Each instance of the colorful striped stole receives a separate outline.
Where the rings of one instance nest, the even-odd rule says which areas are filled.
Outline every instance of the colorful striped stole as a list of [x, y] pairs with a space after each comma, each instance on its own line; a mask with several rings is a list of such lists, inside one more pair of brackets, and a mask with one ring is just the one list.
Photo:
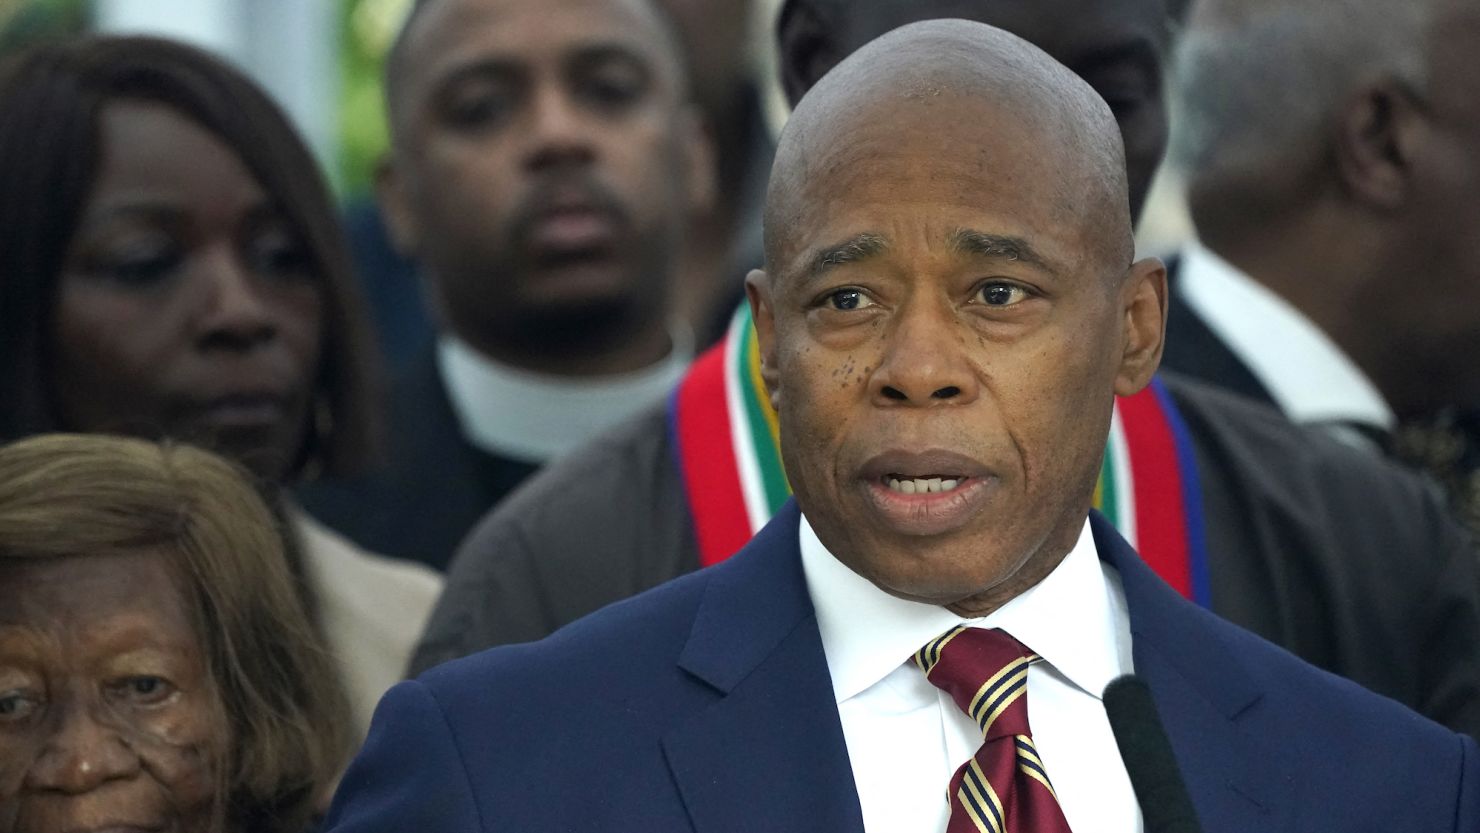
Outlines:
[[[747, 305], [741, 306], [723, 341], [700, 356], [674, 391], [668, 407], [669, 429], [694, 524], [702, 566], [716, 564], [740, 549], [791, 496], [781, 459], [777, 418], [760, 376], [759, 348]], [[1141, 393], [1117, 399], [1094, 504], [1134, 546], [1150, 567], [1181, 594], [1207, 608], [1211, 603], [1201, 493], [1193, 447], [1186, 425], [1161, 381], [1156, 379]]]

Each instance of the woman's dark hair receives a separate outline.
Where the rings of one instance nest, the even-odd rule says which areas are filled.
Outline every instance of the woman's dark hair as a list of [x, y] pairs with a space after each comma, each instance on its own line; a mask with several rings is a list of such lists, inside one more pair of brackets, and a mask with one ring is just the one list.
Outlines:
[[240, 158], [303, 241], [324, 288], [323, 356], [317, 378], [313, 424], [300, 459], [330, 474], [346, 474], [370, 456], [375, 436], [373, 346], [332, 199], [316, 162], [278, 107], [243, 74], [198, 49], [158, 38], [89, 36], [43, 45], [15, 57], [0, 69], [0, 354], [0, 441], [68, 428], [58, 423], [47, 376], [58, 287], [64, 261], [100, 168], [102, 158], [100, 116], [106, 105], [119, 99], [169, 105], [219, 139]]

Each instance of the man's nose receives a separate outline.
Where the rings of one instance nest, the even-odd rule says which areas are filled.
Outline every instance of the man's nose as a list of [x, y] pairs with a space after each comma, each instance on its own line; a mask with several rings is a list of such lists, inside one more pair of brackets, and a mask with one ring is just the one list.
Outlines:
[[86, 793], [111, 781], [131, 777], [139, 771], [141, 763], [137, 753], [127, 745], [117, 730], [101, 721], [86, 708], [78, 706], [70, 708], [27, 774], [28, 785], [34, 788], [72, 794]]
[[879, 368], [870, 378], [871, 393], [877, 404], [893, 406], [902, 405], [923, 406], [966, 403], [977, 399], [980, 382], [974, 364], [970, 361], [964, 340], [970, 338], [947, 303], [921, 300], [908, 302], [897, 312], [891, 326], [885, 330], [886, 343]]
[[591, 162], [595, 158], [594, 129], [578, 104], [567, 91], [552, 86], [540, 90], [532, 100], [531, 132], [524, 165], [531, 170], [540, 170], [554, 165]]
[[203, 345], [225, 347], [233, 349], [248, 349], [273, 338], [277, 331], [277, 325], [259, 282], [263, 279], [253, 274], [232, 246], [221, 244], [203, 254], [201, 268], [195, 277], [203, 283], [203, 292], [196, 333]]

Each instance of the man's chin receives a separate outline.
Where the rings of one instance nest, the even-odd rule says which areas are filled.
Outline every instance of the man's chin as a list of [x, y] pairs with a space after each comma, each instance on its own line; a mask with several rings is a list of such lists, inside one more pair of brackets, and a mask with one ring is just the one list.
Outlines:
[[[1004, 530], [996, 534], [984, 534], [980, 529], [964, 528], [930, 537], [876, 532], [866, 550], [857, 552], [844, 563], [885, 592], [902, 599], [955, 609], [955, 605], [991, 599], [1003, 588], [1029, 586], [1041, 578], [1031, 566], [1034, 561], [1034, 547], [1020, 542], [1015, 530]], [[1030, 578], [1024, 571], [1036, 574]]]
[[910, 558], [912, 569], [901, 569], [899, 564], [880, 565], [866, 577], [880, 589], [893, 596], [910, 601], [944, 607], [952, 607], [962, 602], [989, 596], [994, 589], [1011, 579], [1015, 571], [1013, 567], [986, 558], [966, 564], [945, 557], [938, 560]]
[[526, 295], [519, 304], [518, 314], [510, 317], [508, 324], [518, 330], [528, 339], [538, 342], [550, 342], [558, 339], [578, 342], [601, 339], [607, 332], [624, 328], [633, 319], [639, 307], [635, 294], [627, 286], [553, 287]]
[[550, 305], [587, 303], [603, 298], [631, 293], [635, 280], [626, 267], [605, 261], [579, 262], [543, 269], [526, 277], [524, 293], [531, 304], [543, 304]]

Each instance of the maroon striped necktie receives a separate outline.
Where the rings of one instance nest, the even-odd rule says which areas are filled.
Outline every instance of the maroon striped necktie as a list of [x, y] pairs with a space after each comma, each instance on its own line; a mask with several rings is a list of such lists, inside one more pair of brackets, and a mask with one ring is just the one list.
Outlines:
[[947, 693], [980, 727], [985, 743], [952, 777], [947, 797], [951, 810], [946, 833], [1072, 833], [1032, 741], [1028, 718], [1026, 689], [1029, 666], [1040, 658], [1004, 631], [957, 626], [924, 646], [913, 659], [933, 684]]

